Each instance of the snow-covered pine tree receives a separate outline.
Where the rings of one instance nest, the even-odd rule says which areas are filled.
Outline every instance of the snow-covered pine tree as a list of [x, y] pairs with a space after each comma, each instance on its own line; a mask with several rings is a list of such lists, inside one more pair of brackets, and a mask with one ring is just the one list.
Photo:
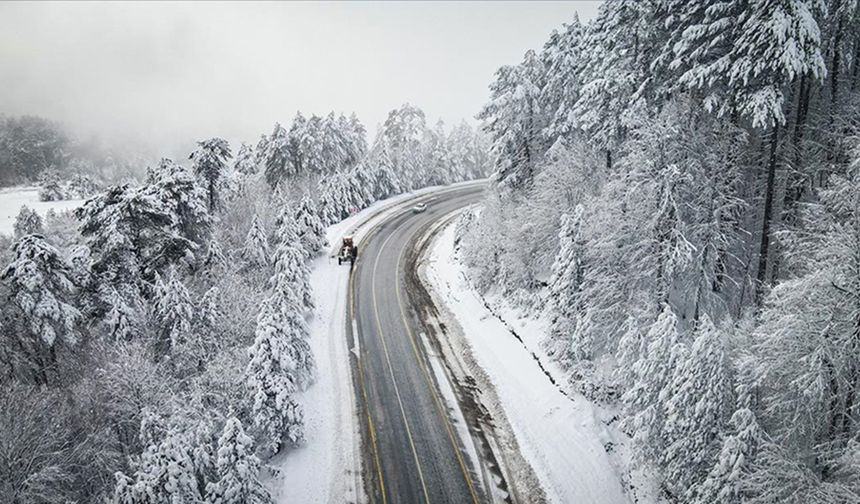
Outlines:
[[694, 504], [739, 504], [744, 501], [744, 480], [754, 460], [762, 434], [752, 407], [751, 395], [746, 385], [737, 386], [736, 408], [730, 420], [730, 432], [723, 437], [721, 449], [716, 462], [702, 482], [688, 491]]
[[41, 234], [43, 231], [43, 225], [42, 220], [36, 211], [29, 208], [23, 204], [16, 218], [13, 229], [15, 238], [20, 238], [29, 234]]
[[252, 219], [250, 228], [246, 237], [244, 246], [241, 253], [242, 257], [249, 266], [254, 267], [267, 267], [270, 263], [270, 252], [267, 234], [258, 215], [256, 213]]
[[228, 142], [220, 138], [212, 138], [197, 142], [198, 148], [189, 157], [193, 164], [193, 171], [206, 189], [209, 213], [214, 213], [221, 204], [221, 193], [226, 186], [230, 175], [228, 171], [228, 161], [232, 156]]
[[450, 154], [448, 150], [447, 139], [444, 130], [444, 123], [440, 120], [433, 129], [428, 132], [428, 139], [429, 141], [427, 159], [429, 166], [427, 180], [427, 185], [446, 185], [451, 183], [454, 179], [453, 169], [454, 169]]
[[582, 85], [579, 74], [583, 65], [582, 44], [585, 30], [576, 14], [570, 24], [565, 24], [561, 33], [554, 32], [549, 41], [545, 44], [540, 56], [546, 68], [546, 81], [541, 92], [541, 109], [546, 112], [548, 122], [543, 134], [548, 145], [552, 145], [559, 136], [569, 139], [572, 135], [577, 121], [573, 112], [575, 104], [579, 98], [579, 89]]
[[261, 431], [265, 439], [263, 444], [270, 452], [276, 452], [281, 446], [284, 438], [293, 443], [299, 443], [303, 437], [303, 415], [301, 407], [293, 398], [299, 389], [299, 364], [293, 355], [290, 332], [297, 330], [284, 317], [284, 309], [278, 299], [273, 296], [264, 301], [258, 316], [254, 344], [248, 349], [250, 360], [246, 373], [247, 384], [253, 394], [252, 415], [255, 426]]
[[166, 282], [157, 282], [156, 305], [156, 314], [159, 324], [159, 339], [155, 346], [162, 355], [174, 351], [180, 351], [180, 347], [187, 346], [193, 337], [191, 332], [195, 309], [188, 291], [176, 271], [170, 271]]
[[579, 361], [590, 359], [593, 354], [589, 340], [572, 340], [573, 336], [587, 334], [576, 330], [577, 318], [582, 315], [581, 289], [585, 267], [584, 260], [585, 256], [584, 249], [585, 244], [581, 229], [584, 210], [581, 205], [576, 205], [572, 215], [564, 214], [561, 219], [561, 227], [559, 233], [559, 249], [552, 268], [552, 274], [549, 284], [549, 295], [548, 304], [553, 314], [547, 342], [548, 353], [567, 367]]
[[478, 116], [483, 121], [483, 128], [491, 137], [493, 144], [492, 150], [496, 156], [497, 180], [514, 188], [525, 186], [531, 182], [537, 162], [545, 149], [541, 133], [546, 121], [540, 107], [540, 93], [545, 77], [541, 63], [534, 51], [529, 50], [519, 65], [501, 67], [496, 73], [496, 80], [490, 85], [491, 97]]
[[298, 232], [299, 238], [310, 258], [322, 250], [327, 244], [325, 227], [317, 212], [311, 199], [309, 193], [305, 193], [299, 203], [295, 216], [295, 220], [298, 226]]
[[241, 423], [237, 418], [231, 417], [225, 424], [217, 446], [217, 459], [215, 466], [217, 481], [207, 483], [205, 500], [206, 504], [266, 504], [270, 502], [270, 496], [259, 479], [260, 467], [260, 462], [254, 453], [254, 447], [253, 440], [245, 433]]
[[109, 293], [106, 297], [108, 301], [109, 308], [103, 322], [105, 330], [109, 338], [115, 341], [127, 341], [134, 335], [136, 322], [137, 312], [115, 288], [109, 286]]
[[81, 222], [80, 231], [92, 253], [92, 270], [100, 284], [113, 286], [132, 305], [141, 294], [140, 289], [144, 279], [149, 279], [157, 272], [147, 266], [153, 263], [152, 258], [162, 250], [171, 248], [171, 244], [180, 238], [170, 231], [173, 215], [160, 199], [150, 192], [139, 189], [131, 189], [127, 186], [114, 186], [107, 191], [90, 199], [74, 212]]
[[661, 455], [667, 486], [678, 496], [688, 500], [691, 496], [690, 490], [700, 483], [700, 479], [716, 461], [720, 451], [720, 441], [733, 408], [730, 372], [720, 333], [707, 315], [703, 315], [699, 322], [692, 348], [675, 368], [671, 381], [661, 395], [661, 402], [665, 404], [666, 421], [663, 427], [663, 437], [669, 443]]
[[373, 182], [373, 191], [376, 200], [384, 199], [406, 189], [395, 171], [391, 156], [390, 148], [384, 143], [374, 151], [372, 160], [374, 164], [368, 166]]
[[265, 167], [265, 178], [270, 187], [275, 188], [290, 174], [291, 167], [290, 150], [290, 144], [287, 131], [278, 123], [276, 123], [272, 133], [267, 139], [266, 148], [261, 152], [258, 148], [258, 153], [264, 156], [263, 163]]
[[640, 2], [636, 0], [620, 0], [602, 4], [598, 15], [588, 27], [584, 36], [583, 44], [589, 49], [585, 51], [580, 74], [583, 83], [579, 91], [579, 97], [570, 115], [575, 116], [577, 125], [599, 149], [605, 151], [607, 168], [613, 165], [613, 156], [626, 134], [626, 123], [635, 113], [637, 103], [634, 94], [649, 73], [649, 52], [659, 46], [653, 43], [654, 31], [652, 2]]
[[49, 373], [55, 373], [56, 355], [53, 348], [60, 342], [71, 347], [77, 343], [80, 335], [79, 328], [81, 313], [75, 305], [77, 287], [74, 282], [73, 268], [62, 256], [57, 249], [48, 243], [41, 235], [33, 234], [22, 237], [13, 247], [14, 259], [0, 274], [0, 279], [8, 285], [11, 301], [21, 314], [22, 327], [16, 333], [19, 345], [30, 357], [35, 380], [44, 384], [49, 382]]
[[233, 165], [233, 171], [244, 176], [247, 176], [256, 174], [258, 170], [258, 165], [257, 154], [252, 145], [243, 142], [240, 147], [235, 157]]
[[209, 241], [205, 258], [202, 265], [210, 271], [227, 266], [228, 262], [227, 257], [221, 245], [219, 240], [214, 237]]
[[276, 292], [290, 291], [290, 296], [294, 295], [304, 307], [309, 309], [314, 306], [309, 283], [309, 271], [305, 261], [307, 256], [296, 229], [297, 223], [293, 218], [293, 213], [288, 205], [282, 213], [281, 222], [277, 232], [277, 240], [278, 244], [273, 255], [274, 261], [274, 274], [272, 278], [272, 289]]
[[671, 382], [674, 371], [683, 355], [678, 349], [683, 347], [678, 338], [678, 321], [671, 307], [665, 304], [662, 311], [645, 336], [643, 352], [633, 366], [634, 381], [622, 398], [629, 416], [623, 421], [623, 428], [632, 434], [634, 441], [644, 454], [655, 459], [664, 450], [665, 444], [662, 438], [663, 428], [667, 419], [667, 412], [665, 406], [664, 391]]
[[194, 254], [208, 239], [211, 229], [211, 218], [207, 205], [206, 193], [200, 186], [194, 176], [189, 170], [169, 159], [162, 159], [157, 167], [149, 171], [148, 185], [140, 189], [146, 193], [154, 195], [171, 214], [173, 235], [165, 253], [164, 266], [158, 271], [189, 254]]
[[202, 473], [208, 472], [206, 467], [198, 467], [195, 463], [193, 439], [185, 430], [183, 425], [160, 425], [155, 433], [147, 424], [154, 422], [162, 423], [160, 419], [154, 419], [152, 414], [144, 414], [141, 424], [140, 437], [145, 449], [139, 456], [133, 457], [131, 466], [134, 470], [133, 478], [119, 472], [115, 473], [116, 483], [111, 504], [189, 504], [203, 502], [200, 485]]

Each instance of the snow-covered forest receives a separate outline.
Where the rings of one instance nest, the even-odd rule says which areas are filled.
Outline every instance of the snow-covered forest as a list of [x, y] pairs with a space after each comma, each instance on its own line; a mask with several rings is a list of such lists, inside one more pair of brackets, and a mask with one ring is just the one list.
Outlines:
[[52, 212], [45, 218], [24, 207], [17, 218], [14, 237], [0, 238], [0, 503], [72, 502], [157, 503], [263, 503], [271, 500], [260, 478], [268, 457], [303, 444], [303, 412], [297, 398], [313, 384], [318, 372], [308, 342], [308, 319], [314, 315], [308, 282], [308, 260], [328, 251], [324, 228], [385, 197], [423, 187], [486, 176], [491, 168], [488, 141], [464, 122], [447, 131], [441, 123], [429, 127], [421, 109], [406, 105], [391, 112], [369, 147], [364, 127], [353, 115], [297, 116], [288, 124], [277, 124], [257, 141], [236, 146], [218, 137], [201, 141], [187, 159], [164, 159], [148, 168], [145, 181], [111, 186], [91, 197], [72, 214]]
[[484, 206], [462, 220], [461, 238], [474, 285], [483, 290], [502, 292], [530, 314], [545, 310], [552, 323], [544, 345], [567, 371], [572, 385], [590, 399], [620, 409], [619, 426], [630, 437], [639, 459], [659, 473], [663, 497], [670, 502], [713, 503], [843, 503], [860, 501], [860, 145], [860, 4], [855, 0], [779, 0], [706, 2], [695, 0], [616, 0], [603, 3], [597, 17], [585, 25], [575, 18], [551, 35], [541, 50], [527, 52], [520, 63], [499, 68], [480, 118], [492, 140], [496, 174]]

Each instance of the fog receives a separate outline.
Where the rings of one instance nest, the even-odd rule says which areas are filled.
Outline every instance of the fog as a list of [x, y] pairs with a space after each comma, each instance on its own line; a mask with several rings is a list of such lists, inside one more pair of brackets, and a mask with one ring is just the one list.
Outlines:
[[424, 109], [432, 121], [440, 117], [448, 123], [472, 119], [488, 96], [487, 86], [498, 66], [519, 61], [524, 47], [539, 48], [549, 33], [577, 11], [584, 21], [595, 14], [598, 2], [350, 3], [157, 3], [111, 4], [97, 3], [3, 3], [0, 7], [0, 114], [39, 114], [62, 122], [79, 135], [97, 135], [109, 142], [122, 142], [168, 150], [202, 137], [222, 136], [232, 140], [254, 140], [276, 121], [288, 122], [298, 109], [305, 113], [355, 112], [372, 132], [391, 109], [407, 101]]

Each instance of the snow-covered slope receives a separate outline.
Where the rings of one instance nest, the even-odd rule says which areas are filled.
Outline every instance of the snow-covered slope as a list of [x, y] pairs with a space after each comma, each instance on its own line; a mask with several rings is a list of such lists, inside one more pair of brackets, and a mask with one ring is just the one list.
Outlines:
[[473, 290], [467, 281], [463, 267], [457, 259], [454, 247], [454, 225], [448, 225], [439, 235], [431, 246], [427, 257], [425, 275], [436, 295], [445, 305], [461, 328], [476, 361], [488, 375], [502, 404], [522, 454], [535, 471], [549, 500], [560, 503], [616, 504], [629, 502], [622, 488], [622, 478], [603, 446], [613, 441], [610, 431], [599, 418], [595, 407], [582, 397], [563, 391], [552, 382], [535, 358], [537, 344], [543, 333], [543, 326], [537, 321], [524, 321], [516, 332], [522, 336], [522, 342], [513, 336], [504, 322], [489, 311], [480, 295]]
[[40, 201], [38, 195], [39, 191], [39, 187], [14, 187], [0, 190], [0, 234], [12, 234], [15, 220], [22, 206], [25, 205], [34, 210], [44, 218], [45, 214], [52, 208], [57, 212], [76, 208], [82, 204], [84, 200], [74, 200], [52, 201], [44, 202]]

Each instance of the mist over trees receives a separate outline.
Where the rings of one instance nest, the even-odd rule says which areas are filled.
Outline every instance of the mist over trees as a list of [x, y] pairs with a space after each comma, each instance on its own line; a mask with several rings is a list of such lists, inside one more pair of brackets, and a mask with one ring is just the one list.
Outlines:
[[[491, 167], [484, 138], [463, 123], [447, 134], [443, 127], [428, 128], [422, 110], [406, 105], [394, 111], [369, 147], [364, 126], [353, 116], [330, 114], [323, 117], [297, 115], [288, 126], [277, 125], [255, 145], [244, 143], [236, 148], [219, 138], [200, 140], [185, 165], [167, 158], [150, 165], [140, 182], [123, 182], [98, 191], [71, 215], [50, 213], [44, 219], [25, 206], [17, 217], [14, 238], [0, 237], [0, 403], [0, 502], [64, 502], [164, 503], [171, 502], [271, 502], [259, 479], [269, 456], [304, 443], [304, 417], [300, 397], [318, 376], [309, 341], [313, 302], [309, 284], [310, 262], [328, 249], [324, 228], [387, 196], [422, 187], [486, 176]], [[66, 169], [68, 141], [56, 125], [36, 118], [4, 119], [3, 143], [24, 134], [27, 146], [10, 161], [3, 157], [4, 182], [30, 181], [41, 172]], [[409, 122], [408, 133], [397, 126]]]
[[848, 0], [798, 0], [703, 2], [683, 0], [605, 1], [598, 16], [586, 25], [575, 19], [552, 34], [540, 51], [528, 51], [520, 63], [500, 68], [490, 88], [490, 100], [480, 114], [495, 155], [494, 188], [480, 212], [466, 217], [461, 226], [464, 255], [479, 289], [497, 289], [533, 313], [545, 304], [550, 324], [547, 351], [569, 371], [571, 385], [592, 399], [622, 406], [622, 425], [644, 462], [658, 469], [665, 498], [679, 502], [854, 502], [860, 500], [860, 397], [860, 340], [857, 335], [857, 210], [860, 110], [860, 5]]
[[112, 151], [103, 146], [96, 138], [80, 139], [70, 133], [62, 124], [37, 116], [5, 116], [0, 113], [0, 187], [24, 184], [37, 184], [43, 187], [43, 200], [67, 199], [85, 199], [104, 189], [106, 183], [135, 179], [142, 174], [146, 163], [140, 155], [133, 154], [129, 151]]

